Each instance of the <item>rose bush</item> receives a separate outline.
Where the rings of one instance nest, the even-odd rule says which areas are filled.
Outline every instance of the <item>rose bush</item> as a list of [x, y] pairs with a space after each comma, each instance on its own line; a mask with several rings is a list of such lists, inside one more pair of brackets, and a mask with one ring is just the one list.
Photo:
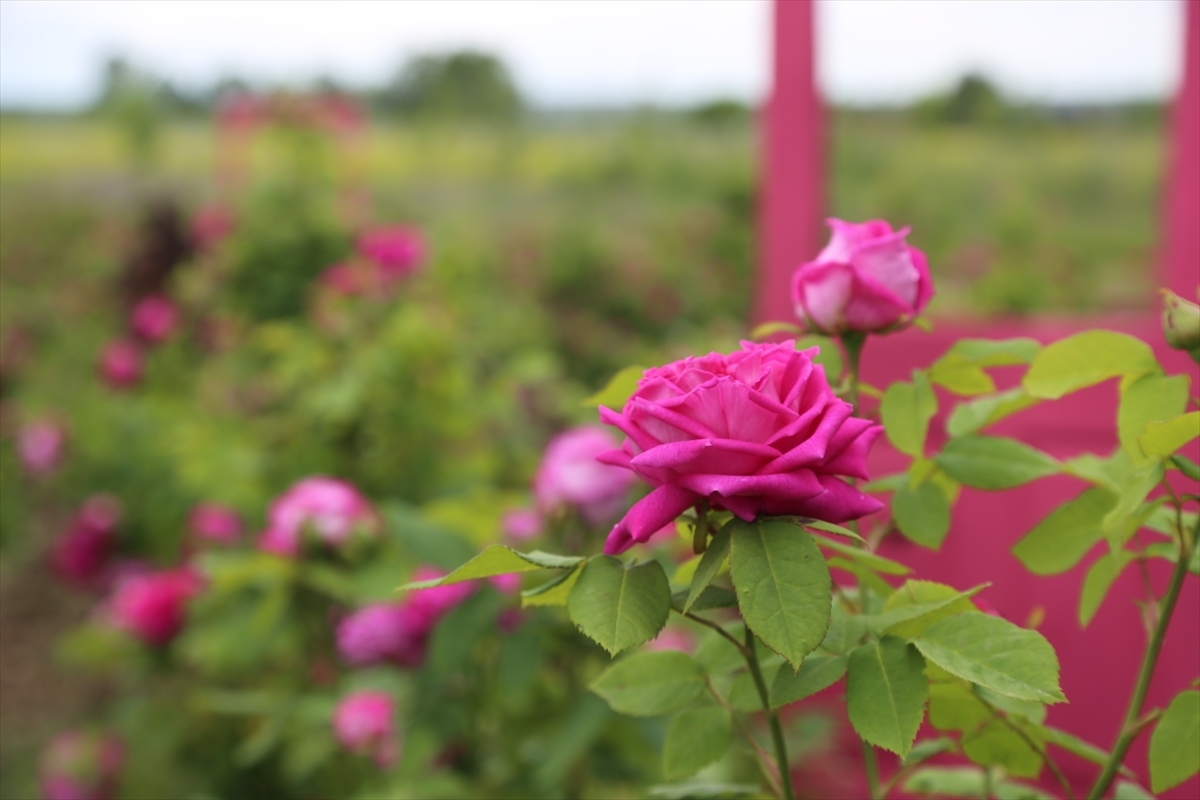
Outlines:
[[111, 734], [69, 729], [59, 734], [46, 745], [39, 760], [40, 787], [45, 800], [111, 800], [116, 796], [124, 757], [124, 747], [120, 738]]

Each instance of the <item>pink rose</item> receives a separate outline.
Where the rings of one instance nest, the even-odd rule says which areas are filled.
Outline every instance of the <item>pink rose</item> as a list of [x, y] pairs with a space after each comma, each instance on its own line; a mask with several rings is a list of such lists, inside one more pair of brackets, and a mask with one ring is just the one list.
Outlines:
[[798, 352], [791, 341], [778, 344], [743, 343], [742, 351], [687, 359], [647, 370], [620, 414], [602, 406], [600, 418], [627, 434], [623, 446], [600, 455], [601, 461], [630, 469], [657, 488], [633, 506], [609, 534], [604, 552], [614, 555], [644, 541], [687, 509], [706, 499], [713, 508], [727, 510], [748, 521], [760, 514], [801, 516], [839, 523], [877, 511], [883, 504], [852, 487], [842, 476], [867, 478], [866, 455], [883, 427], [853, 416], [850, 404], [837, 398], [828, 385], [823, 369], [811, 362], [817, 348]]
[[100, 357], [99, 369], [102, 379], [113, 388], [120, 389], [130, 388], [141, 380], [143, 371], [143, 356], [141, 347], [136, 341], [122, 339], [113, 341], [106, 345]]
[[832, 335], [847, 332], [876, 333], [897, 330], [909, 326], [933, 297], [934, 291], [924, 253], [906, 243], [909, 227], [894, 232], [887, 222], [879, 220], [858, 224], [829, 219], [833, 233], [829, 243], [814, 260], [798, 267], [793, 279], [793, 298], [797, 314], [814, 331]]
[[115, 624], [148, 644], [158, 646], [165, 645], [179, 633], [186, 619], [186, 604], [201, 589], [201, 578], [188, 568], [147, 573], [126, 578], [117, 584], [110, 602], [110, 612]]
[[189, 515], [189, 527], [194, 536], [201, 540], [226, 545], [233, 544], [240, 538], [242, 531], [241, 517], [233, 510], [214, 503], [202, 503], [194, 506]]
[[130, 319], [130, 329], [133, 334], [145, 342], [151, 344], [161, 343], [171, 336], [177, 326], [179, 318], [178, 309], [170, 299], [162, 295], [149, 295], [140, 300], [133, 309]]
[[194, 215], [191, 222], [191, 236], [193, 244], [199, 251], [210, 251], [232, 232], [234, 225], [233, 215], [224, 207], [217, 205], [210, 205], [200, 208]]
[[74, 516], [67, 530], [53, 544], [50, 551], [51, 564], [55, 572], [67, 581], [82, 587], [95, 587], [105, 575], [111, 558], [116, 529], [120, 516], [120, 505], [116, 499], [108, 495], [94, 495], [88, 499]]
[[358, 239], [357, 248], [360, 255], [374, 263], [379, 269], [380, 277], [387, 281], [399, 280], [417, 271], [425, 257], [426, 247], [423, 237], [417, 229], [403, 226], [373, 228], [363, 232]]
[[272, 503], [268, 513], [268, 526], [259, 539], [259, 549], [287, 557], [296, 557], [299, 553], [304, 533], [308, 531], [323, 544], [333, 547], [342, 546], [356, 536], [375, 536], [378, 532], [379, 520], [369, 502], [350, 483], [323, 476], [312, 476], [299, 481]]
[[42, 794], [46, 800], [110, 800], [117, 795], [118, 782], [124, 756], [124, 746], [116, 735], [84, 732], [80, 730], [70, 730], [58, 734], [43, 750], [39, 760], [39, 780]]
[[332, 721], [335, 735], [341, 745], [354, 754], [371, 756], [379, 767], [385, 769], [391, 766], [398, 760], [401, 743], [400, 737], [395, 728], [394, 719], [395, 712], [394, 703], [390, 695], [381, 691], [366, 690], [353, 693], [343, 698], [335, 708]]
[[626, 493], [633, 482], [633, 476], [623, 470], [614, 468], [597, 460], [598, 456], [611, 450], [616, 443], [608, 431], [598, 426], [590, 425], [575, 428], [555, 436], [547, 447], [534, 480], [533, 488], [539, 510], [544, 514], [550, 514], [564, 506], [575, 506], [590, 524], [599, 524], [609, 521], [617, 515], [624, 505]]
[[505, 538], [513, 542], [523, 542], [538, 537], [541, 533], [542, 520], [539, 514], [531, 509], [514, 509], [505, 513], [501, 522], [502, 531]]
[[17, 451], [21, 465], [30, 476], [41, 477], [47, 476], [57, 471], [62, 459], [66, 435], [62, 427], [48, 420], [34, 420], [21, 426], [17, 433]]
[[391, 662], [401, 666], [418, 666], [423, 659], [430, 627], [427, 616], [411, 606], [399, 604], [376, 604], [360, 609], [341, 620], [336, 629], [336, 637], [339, 653], [348, 664], [362, 666]]

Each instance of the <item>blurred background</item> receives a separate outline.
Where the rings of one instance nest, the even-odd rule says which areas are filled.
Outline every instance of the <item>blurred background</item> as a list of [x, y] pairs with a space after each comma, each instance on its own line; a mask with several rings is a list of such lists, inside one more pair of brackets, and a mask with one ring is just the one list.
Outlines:
[[[251, 687], [253, 669], [229, 656], [249, 634], [229, 627], [230, 612], [203, 608], [170, 656], [137, 657], [95, 632], [97, 592], [72, 590], [53, 578], [51, 552], [88, 498], [103, 492], [120, 502], [119, 546], [126, 555], [163, 567], [188, 556], [187, 516], [198, 502], [222, 503], [258, 532], [269, 500], [307, 474], [345, 477], [387, 513], [391, 588], [418, 562], [452, 566], [465, 550], [427, 543], [442, 535], [473, 549], [498, 537], [500, 512], [525, 503], [542, 448], [556, 431], [595, 419], [581, 402], [624, 366], [734, 346], [746, 333], [756, 264], [759, 108], [769, 88], [771, 8], [768, 2], [546, 2], [42, 3], [0, 0], [0, 774], [0, 797], [35, 796], [38, 748], [60, 728], [104, 721], [125, 732], [160, 730], [156, 759], [205, 741], [202, 754], [127, 778], [124, 796], [233, 797], [253, 786], [271, 796], [352, 796], [375, 778], [320, 778], [326, 762], [291, 764], [282, 740], [263, 743], [261, 718], [220, 729], [201, 702], [193, 726], [168, 720], [173, 686]], [[912, 243], [926, 251], [938, 288], [932, 316], [1078, 315], [1152, 308], [1166, 107], [1180, 76], [1183, 4], [1174, 0], [1115, 2], [821, 2], [816, 5], [819, 85], [828, 103], [828, 212], [846, 219], [883, 218], [913, 227]], [[385, 292], [340, 282], [328, 268], [362, 257], [361, 234], [400, 225], [419, 241], [421, 267]], [[484, 796], [556, 796], [575, 766], [573, 750], [534, 789], [436, 748], [459, 741], [432, 722], [427, 748]], [[126, 340], [129, 315], [148, 297], [169, 297], [179, 318], [170, 335], [143, 337], [136, 375], [123, 377], [105, 343]], [[21, 448], [35, 423], [59, 430], [58, 455], [40, 473]], [[610, 786], [636, 779], [638, 758], [623, 754], [598, 772]], [[462, 796], [463, 786], [404, 776], [414, 796]], [[204, 757], [224, 763], [239, 741], [235, 769], [206, 784]], [[349, 608], [375, 596], [331, 591], [327, 602]], [[562, 724], [591, 725], [573, 706]], [[545, 760], [544, 741], [518, 757]]]

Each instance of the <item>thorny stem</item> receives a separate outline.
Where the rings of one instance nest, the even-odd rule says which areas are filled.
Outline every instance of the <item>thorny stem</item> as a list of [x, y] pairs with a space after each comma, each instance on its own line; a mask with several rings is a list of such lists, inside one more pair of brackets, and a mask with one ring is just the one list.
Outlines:
[[782, 789], [779, 784], [778, 775], [771, 768], [771, 757], [761, 746], [757, 740], [738, 715], [736, 711], [720, 693], [715, 688], [706, 675], [705, 680], [706, 686], [719, 705], [727, 710], [737, 726], [759, 757], [759, 767], [777, 797], [782, 796]]
[[771, 731], [779, 774], [785, 800], [795, 800], [794, 788], [791, 779], [789, 761], [778, 713], [770, 708], [769, 695], [758, 660], [754, 644], [754, 634], [747, 625], [744, 655], [760, 697]]

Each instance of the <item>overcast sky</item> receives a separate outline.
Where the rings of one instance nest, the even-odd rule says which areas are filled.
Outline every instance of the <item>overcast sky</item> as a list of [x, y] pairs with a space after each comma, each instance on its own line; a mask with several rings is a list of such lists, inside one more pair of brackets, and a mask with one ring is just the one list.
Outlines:
[[[397, 2], [226, 2], [182, 0], [142, 2], [0, 0], [0, 106], [73, 108], [96, 97], [103, 61], [116, 53], [186, 88], [203, 88], [222, 76], [237, 75], [258, 83], [303, 83], [323, 74], [353, 86], [379, 85], [412, 55], [468, 47], [497, 53], [510, 66], [522, 91], [537, 106], [644, 103], [685, 104], [722, 95], [756, 101], [769, 87], [770, 5], [766, 0], [557, 0], [405, 0]], [[1071, 102], [1168, 96], [1176, 87], [1182, 49], [1182, 0], [821, 0], [817, 6], [819, 75], [824, 92], [841, 103], [904, 102], [947, 86], [969, 69], [992, 75], [1006, 90], [1026, 98]]]

